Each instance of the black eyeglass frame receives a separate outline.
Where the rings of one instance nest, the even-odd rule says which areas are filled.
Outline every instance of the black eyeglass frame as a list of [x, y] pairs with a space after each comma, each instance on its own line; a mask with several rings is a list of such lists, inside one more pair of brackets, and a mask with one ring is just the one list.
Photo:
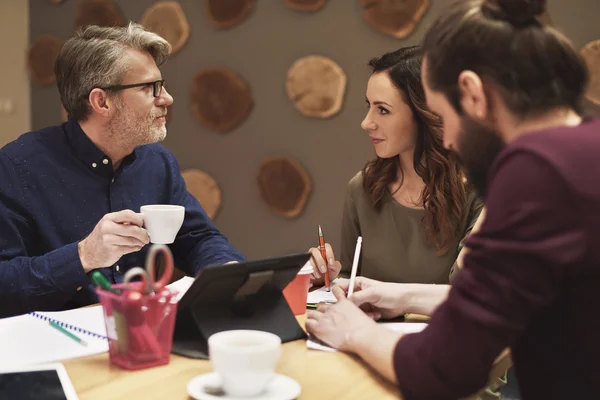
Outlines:
[[158, 98], [161, 94], [164, 86], [165, 80], [156, 80], [158, 81], [140, 83], [124, 85], [117, 85], [101, 88], [100, 89], [107, 91], [118, 91], [130, 88], [140, 87], [147, 86], [153, 86], [153, 97]]

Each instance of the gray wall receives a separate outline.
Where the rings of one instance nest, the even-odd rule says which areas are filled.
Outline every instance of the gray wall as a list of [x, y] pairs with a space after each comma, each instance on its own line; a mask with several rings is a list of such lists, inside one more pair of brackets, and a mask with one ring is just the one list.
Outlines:
[[[182, 168], [200, 168], [211, 174], [221, 186], [224, 202], [215, 222], [237, 248], [251, 259], [305, 250], [317, 243], [317, 225], [321, 223], [327, 240], [337, 248], [343, 199], [346, 183], [373, 154], [371, 144], [359, 125], [365, 113], [364, 91], [368, 76], [367, 59], [399, 47], [418, 43], [425, 29], [450, 1], [446, 0], [431, 0], [432, 5], [414, 34], [406, 40], [400, 41], [372, 30], [363, 18], [358, 0], [330, 0], [323, 10], [316, 13], [300, 13], [286, 7], [283, 0], [259, 0], [255, 11], [245, 23], [227, 31], [216, 31], [206, 21], [203, 0], [181, 0], [181, 4], [188, 18], [191, 28], [191, 36], [186, 46], [163, 67], [163, 75], [175, 100], [173, 115], [165, 145], [178, 157]], [[235, 68], [250, 83], [255, 101], [255, 107], [248, 120], [236, 130], [226, 134], [212, 133], [193, 120], [189, 103], [191, 78], [199, 69], [212, 65], [221, 65]], [[285, 94], [284, 83], [287, 70], [294, 60], [308, 54], [320, 54], [333, 58], [349, 76], [344, 108], [338, 115], [328, 120], [309, 119], [297, 112]], [[295, 220], [284, 219], [270, 212], [260, 201], [255, 182], [256, 169], [262, 158], [279, 155], [296, 157], [304, 166], [312, 177], [313, 190], [303, 214]], [[591, 40], [600, 38], [600, 28], [596, 17], [600, 14], [600, 2], [596, 0], [550, 0], [549, 7], [553, 24], [561, 28], [579, 47]], [[30, 39], [45, 33], [67, 38], [72, 32], [77, 0], [68, 0], [57, 6], [41, 0], [30, 0]], [[36, 129], [60, 123], [60, 101], [55, 87], [41, 88], [32, 83], [32, 128]], [[146, 0], [120, 0], [116, 2], [127, 19], [139, 21], [144, 11], [154, 1]]]

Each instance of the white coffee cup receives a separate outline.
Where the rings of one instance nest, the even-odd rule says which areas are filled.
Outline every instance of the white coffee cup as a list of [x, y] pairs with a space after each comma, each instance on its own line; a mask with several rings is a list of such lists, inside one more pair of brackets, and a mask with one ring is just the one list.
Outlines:
[[274, 371], [281, 354], [281, 339], [276, 335], [268, 332], [253, 330], [231, 330], [217, 333], [210, 336], [208, 340], [209, 352], [209, 357], [214, 370], [218, 373], [222, 381], [223, 389], [228, 395], [241, 397], [254, 396], [260, 394], [275, 375]]
[[158, 244], [169, 244], [173, 243], [183, 223], [185, 215], [185, 207], [177, 205], [143, 205], [140, 210], [144, 220], [144, 226], [150, 237], [151, 243]]

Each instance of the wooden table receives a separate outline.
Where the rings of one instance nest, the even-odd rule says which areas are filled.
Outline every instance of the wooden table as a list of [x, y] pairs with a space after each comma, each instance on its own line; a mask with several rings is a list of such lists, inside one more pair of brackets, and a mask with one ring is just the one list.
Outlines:
[[[109, 363], [108, 353], [63, 362], [80, 400], [141, 399], [149, 400], [182, 399], [189, 399], [186, 388], [188, 381], [198, 375], [212, 371], [210, 361], [193, 359], [172, 355], [169, 365], [136, 371], [127, 371]], [[307, 349], [304, 339], [283, 344], [282, 356], [275, 371], [293, 378], [299, 382], [302, 388], [301, 399], [398, 399], [400, 394], [397, 388], [386, 381], [357, 358], [343, 353], [332, 353]], [[504, 352], [498, 359], [490, 377], [500, 377], [511, 364], [508, 352]], [[298, 321], [304, 326], [305, 316], [299, 316]]]

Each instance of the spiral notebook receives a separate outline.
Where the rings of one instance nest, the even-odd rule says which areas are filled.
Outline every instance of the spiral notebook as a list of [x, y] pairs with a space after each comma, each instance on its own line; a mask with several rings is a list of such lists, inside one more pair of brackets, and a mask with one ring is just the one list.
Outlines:
[[[108, 344], [102, 306], [96, 306], [60, 312], [35, 312], [15, 317], [0, 319], [0, 366], [28, 365], [66, 360], [102, 353], [108, 351]], [[49, 325], [50, 319], [87, 342], [87, 346], [82, 345], [56, 329]]]

